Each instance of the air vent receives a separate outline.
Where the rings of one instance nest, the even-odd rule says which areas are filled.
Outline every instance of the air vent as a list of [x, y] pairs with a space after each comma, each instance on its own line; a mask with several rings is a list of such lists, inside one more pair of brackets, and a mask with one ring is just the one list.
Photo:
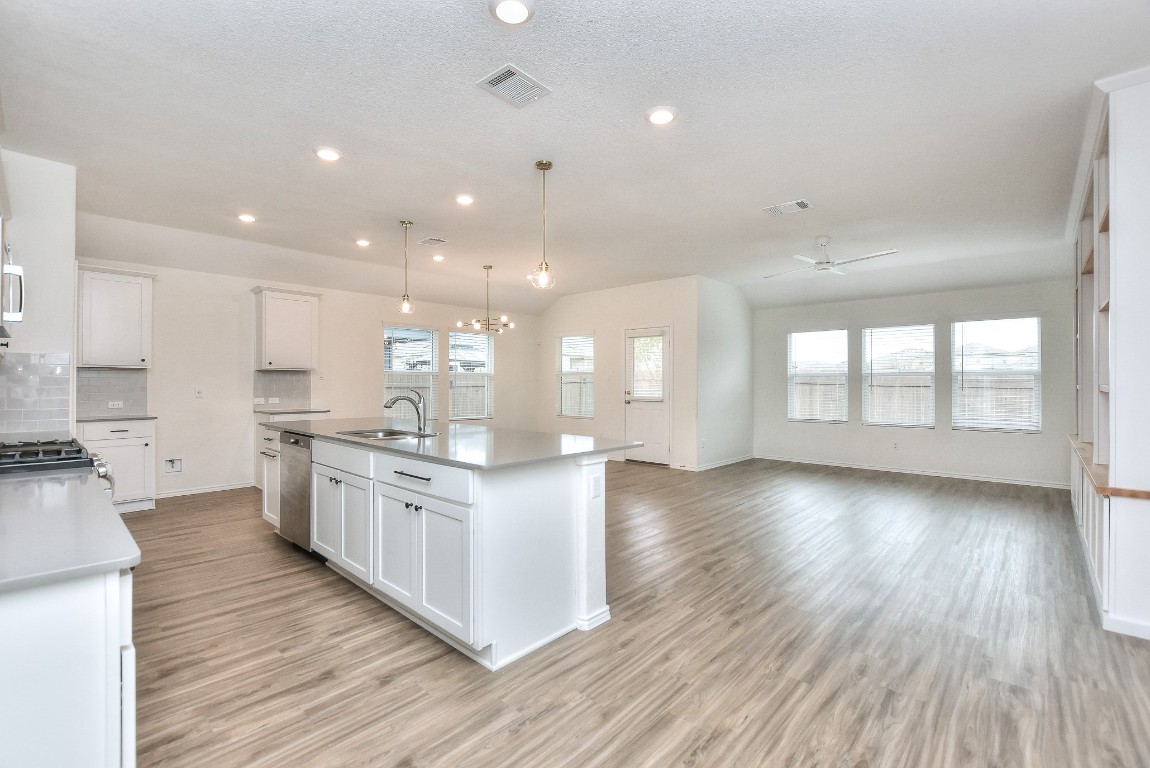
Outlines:
[[418, 241], [418, 244], [437, 247], [442, 245], [447, 242], [445, 239], [437, 237], [428, 237]]
[[797, 200], [764, 208], [764, 210], [769, 212], [774, 215], [782, 215], [795, 213], [809, 209], [811, 206], [809, 202], [804, 199]]
[[514, 65], [508, 64], [492, 73], [477, 83], [478, 86], [517, 107], [521, 107], [538, 99], [552, 91], [533, 78], [519, 70]]

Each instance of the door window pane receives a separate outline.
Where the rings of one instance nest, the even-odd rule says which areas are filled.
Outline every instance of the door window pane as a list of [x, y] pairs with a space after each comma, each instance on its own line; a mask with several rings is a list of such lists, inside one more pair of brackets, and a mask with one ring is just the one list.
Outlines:
[[663, 335], [630, 337], [632, 386], [631, 395], [632, 399], [663, 400]]

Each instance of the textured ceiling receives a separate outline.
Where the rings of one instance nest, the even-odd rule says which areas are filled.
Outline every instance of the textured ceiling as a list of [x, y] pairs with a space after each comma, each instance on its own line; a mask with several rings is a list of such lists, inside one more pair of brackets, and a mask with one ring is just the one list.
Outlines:
[[[1053, 278], [1070, 272], [1065, 225], [1095, 80], [1150, 64], [1150, 6], [1142, 0], [823, 1], [538, 0], [534, 20], [518, 29], [492, 19], [485, 0], [227, 0], [4, 0], [0, 5], [0, 98], [4, 148], [77, 165], [80, 255], [116, 257], [115, 243], [142, 231], [115, 218], [290, 248], [292, 259], [267, 248], [233, 249], [223, 271], [295, 282], [356, 284], [356, 263], [369, 262], [374, 289], [393, 296], [402, 254], [401, 218], [413, 219], [412, 239], [445, 237], [447, 262], [433, 265], [426, 247], [412, 245], [412, 294], [419, 300], [475, 304], [485, 263], [494, 263], [493, 292], [509, 310], [538, 311], [563, 294], [698, 273], [738, 285], [756, 307]], [[512, 62], [554, 91], [518, 110], [475, 87], [481, 76]], [[761, 276], [798, 267], [791, 254], [817, 255], [816, 236], [831, 235], [830, 256], [841, 260], [890, 247], [900, 253], [854, 265], [846, 277], [808, 273], [766, 280]], [[548, 255], [562, 281], [552, 293], [532, 291], [524, 278], [540, 255], [538, 158], [555, 161], [548, 178]], [[676, 106], [680, 119], [661, 129], [644, 122], [644, 111], [658, 103]], [[810, 212], [773, 217], [761, 208], [802, 197], [812, 201]], [[346, 158], [329, 166], [311, 154], [317, 144], [338, 147]], [[212, 266], [211, 253], [185, 259], [188, 269]], [[460, 191], [477, 198], [469, 209], [453, 202]], [[245, 227], [234, 216], [251, 210], [260, 220]], [[367, 250], [351, 244], [359, 236], [374, 241]]]

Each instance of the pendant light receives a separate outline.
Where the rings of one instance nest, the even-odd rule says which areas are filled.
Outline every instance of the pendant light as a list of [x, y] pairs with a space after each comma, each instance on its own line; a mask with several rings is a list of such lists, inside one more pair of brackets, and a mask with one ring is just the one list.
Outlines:
[[547, 235], [546, 228], [546, 175], [553, 165], [550, 160], [540, 160], [535, 163], [535, 167], [542, 172], [542, 260], [532, 275], [528, 277], [533, 287], [541, 289], [552, 289], [555, 284], [555, 276], [551, 270], [546, 258]]
[[490, 310], [490, 271], [493, 265], [483, 265], [486, 275], [486, 315], [480, 319], [473, 319], [469, 322], [457, 321], [456, 328], [463, 328], [466, 324], [474, 330], [495, 334], [502, 334], [505, 329], [513, 329], [515, 325], [506, 314], [498, 317], [492, 317]]
[[404, 228], [404, 291], [402, 297], [398, 302], [398, 307], [400, 312], [406, 314], [410, 314], [414, 312], [414, 305], [408, 293], [408, 235], [409, 229], [413, 222], [406, 220], [401, 220], [400, 223]]

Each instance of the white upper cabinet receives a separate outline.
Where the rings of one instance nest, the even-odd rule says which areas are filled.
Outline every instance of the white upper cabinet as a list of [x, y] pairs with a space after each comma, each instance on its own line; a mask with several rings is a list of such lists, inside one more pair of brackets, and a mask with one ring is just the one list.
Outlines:
[[256, 287], [257, 299], [257, 351], [256, 370], [310, 370], [317, 368], [318, 356], [318, 295], [280, 291]]
[[80, 366], [145, 368], [151, 365], [152, 325], [152, 278], [139, 275], [82, 271], [80, 291]]

